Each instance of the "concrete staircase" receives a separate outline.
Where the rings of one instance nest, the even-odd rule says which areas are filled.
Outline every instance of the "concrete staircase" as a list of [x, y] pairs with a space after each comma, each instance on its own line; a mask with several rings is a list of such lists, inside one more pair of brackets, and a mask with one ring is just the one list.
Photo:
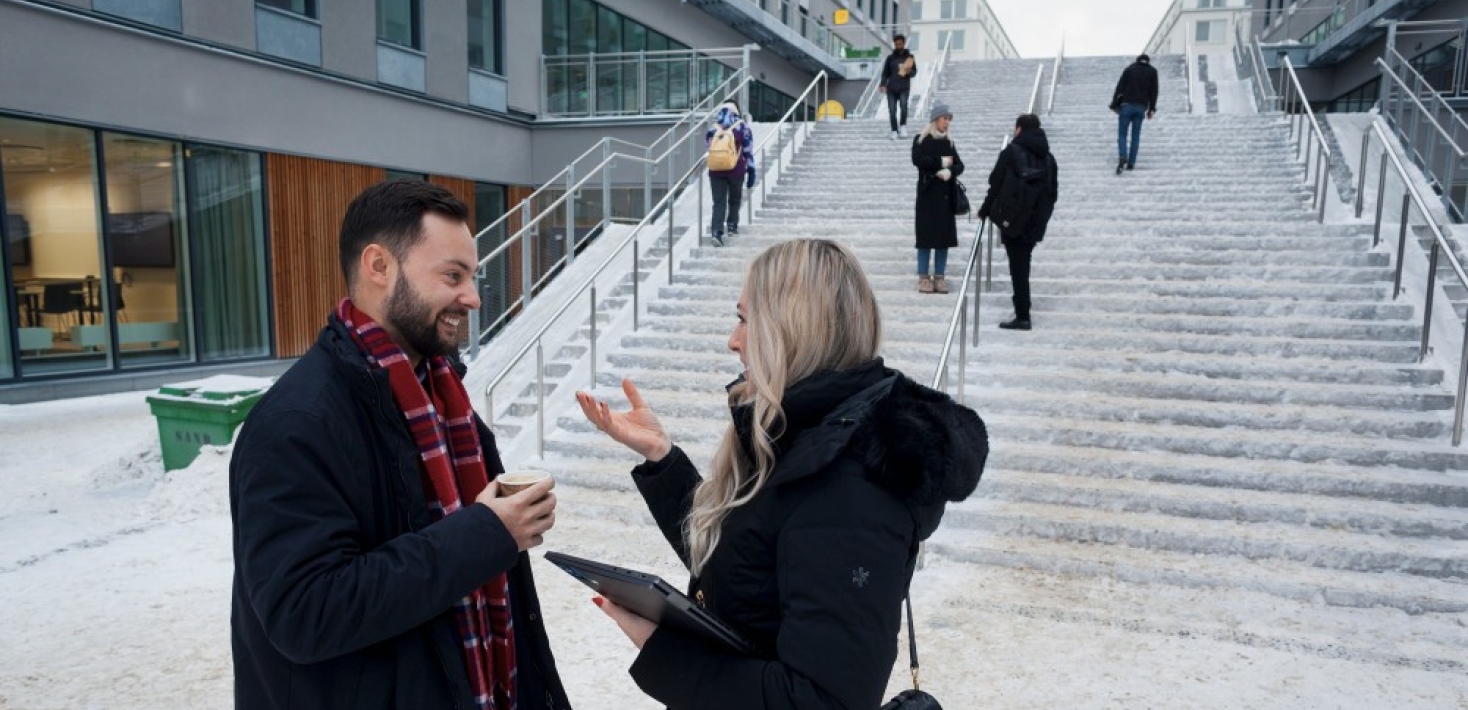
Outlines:
[[[1115, 117], [1105, 108], [1124, 57], [1066, 60], [1046, 127], [1061, 170], [1061, 198], [1047, 237], [1034, 256], [1034, 332], [1016, 333], [994, 327], [1011, 313], [1003, 249], [996, 249], [992, 290], [982, 293], [982, 345], [968, 354], [967, 401], [990, 426], [992, 455], [978, 494], [950, 510], [927, 550], [954, 583], [933, 623], [957, 625], [978, 610], [1172, 636], [1205, 637], [1299, 654], [1432, 671], [1468, 672], [1468, 450], [1450, 447], [1451, 399], [1440, 371], [1415, 364], [1420, 327], [1412, 306], [1391, 301], [1388, 254], [1371, 250], [1368, 227], [1317, 225], [1281, 120], [1270, 116], [1183, 115], [1182, 61], [1158, 57], [1164, 92], [1156, 119], [1145, 124], [1137, 170], [1115, 176]], [[620, 404], [619, 378], [632, 378], [694, 461], [707, 461], [728, 421], [722, 387], [739, 369], [725, 345], [746, 263], [759, 249], [783, 239], [821, 235], [852, 245], [867, 266], [885, 312], [887, 362], [924, 382], [931, 380], [955, 297], [916, 293], [911, 232], [914, 180], [906, 141], [890, 141], [882, 119], [820, 125], [750, 224], [725, 248], [696, 248], [649, 304], [640, 330], [603, 343], [599, 395]], [[561, 391], [543, 466], [558, 474], [565, 513], [628, 522], [628, 535], [658, 540], [627, 475], [635, 457], [590, 429]], [[1000, 142], [1026, 104], [1038, 60], [951, 64], [939, 99], [951, 105], [971, 198], [977, 206]], [[1298, 620], [1244, 633], [1219, 621], [1242, 608]], [[960, 223], [961, 245], [950, 255], [949, 276], [959, 278], [977, 223]]]

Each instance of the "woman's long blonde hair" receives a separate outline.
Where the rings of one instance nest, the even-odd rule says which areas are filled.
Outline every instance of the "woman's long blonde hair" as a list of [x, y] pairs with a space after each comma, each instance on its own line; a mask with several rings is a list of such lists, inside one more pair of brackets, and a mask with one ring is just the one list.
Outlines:
[[743, 349], [747, 368], [744, 381], [730, 390], [731, 405], [753, 405], [752, 461], [745, 453], [734, 425], [728, 427], [713, 461], [712, 472], [697, 486], [685, 531], [691, 571], [699, 575], [719, 543], [722, 524], [731, 511], [749, 502], [763, 486], [775, 465], [774, 441], [785, 427], [782, 398], [789, 387], [817, 372], [848, 369], [876, 358], [881, 338], [880, 314], [871, 286], [858, 260], [846, 247], [825, 239], [796, 239], [767, 248], [750, 263], [744, 284], [746, 335]]

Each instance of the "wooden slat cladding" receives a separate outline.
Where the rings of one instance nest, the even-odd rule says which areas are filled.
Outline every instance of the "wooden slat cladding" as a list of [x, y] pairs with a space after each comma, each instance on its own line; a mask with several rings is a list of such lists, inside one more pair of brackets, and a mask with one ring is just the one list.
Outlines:
[[473, 180], [441, 176], [429, 175], [428, 182], [446, 188], [467, 205], [469, 212], [467, 223], [472, 228], [476, 223], [475, 212], [476, 208], [475, 199], [475, 184]]
[[[522, 296], [523, 272], [522, 245], [526, 242], [522, 241], [508, 248], [506, 254], [509, 274], [507, 286], [506, 302], [513, 302]], [[517, 207], [533, 193], [535, 188], [530, 187], [510, 186], [507, 190], [507, 204], [511, 214], [508, 222], [511, 234], [518, 232], [524, 225], [523, 213]]]
[[385, 179], [385, 169], [302, 157], [267, 154], [273, 282], [277, 351], [279, 357], [296, 357], [305, 353], [313, 343], [329, 312], [346, 293], [338, 258], [338, 235], [342, 219], [351, 200], [365, 188]]

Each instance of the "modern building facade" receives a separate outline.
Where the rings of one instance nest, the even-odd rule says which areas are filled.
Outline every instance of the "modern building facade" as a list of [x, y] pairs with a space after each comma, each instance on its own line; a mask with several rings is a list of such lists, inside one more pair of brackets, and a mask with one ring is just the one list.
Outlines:
[[[233, 371], [266, 370], [305, 351], [343, 288], [335, 255], [337, 226], [349, 199], [371, 183], [402, 175], [444, 184], [469, 204], [480, 227], [501, 217], [588, 146], [607, 135], [644, 144], [741, 66], [755, 79], [746, 95], [755, 118], [780, 116], [820, 70], [840, 83], [847, 56], [885, 52], [892, 27], [905, 22], [905, 8], [886, 0], [0, 0], [0, 277], [0, 402], [134, 387], [226, 365]], [[618, 199], [635, 212], [643, 185], [617, 185]], [[520, 281], [506, 272], [501, 302]], [[513, 214], [502, 232], [518, 228]]]
[[[1461, 95], [1464, 85], [1464, 32], [1468, 25], [1468, 0], [1257, 0], [1249, 33], [1261, 42], [1265, 61], [1274, 69], [1281, 55], [1290, 56], [1313, 107], [1325, 111], [1364, 111], [1375, 104], [1380, 94], [1382, 71], [1375, 61], [1391, 50], [1397, 52], [1439, 89], [1451, 95]], [[1393, 22], [1411, 25], [1398, 33], [1389, 32]], [[1395, 35], [1389, 47], [1388, 34]]]
[[1255, 0], [1173, 0], [1143, 51], [1151, 55], [1182, 54], [1186, 51], [1190, 56], [1205, 55], [1231, 55], [1239, 35], [1238, 25], [1251, 26]]
[[909, 6], [910, 29], [907, 33], [907, 47], [915, 53], [935, 55], [948, 46], [951, 60], [972, 60], [1018, 58], [1019, 54], [986, 0], [912, 0]]

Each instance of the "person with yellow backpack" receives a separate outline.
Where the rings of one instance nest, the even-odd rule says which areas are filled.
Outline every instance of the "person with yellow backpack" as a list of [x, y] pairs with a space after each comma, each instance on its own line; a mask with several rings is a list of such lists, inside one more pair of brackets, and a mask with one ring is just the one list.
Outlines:
[[738, 234], [739, 213], [743, 188], [753, 188], [757, 178], [755, 162], [753, 156], [753, 133], [743, 119], [737, 102], [731, 99], [723, 102], [715, 112], [713, 124], [706, 133], [707, 166], [713, 205], [708, 235], [717, 246], [724, 246], [724, 236]]

